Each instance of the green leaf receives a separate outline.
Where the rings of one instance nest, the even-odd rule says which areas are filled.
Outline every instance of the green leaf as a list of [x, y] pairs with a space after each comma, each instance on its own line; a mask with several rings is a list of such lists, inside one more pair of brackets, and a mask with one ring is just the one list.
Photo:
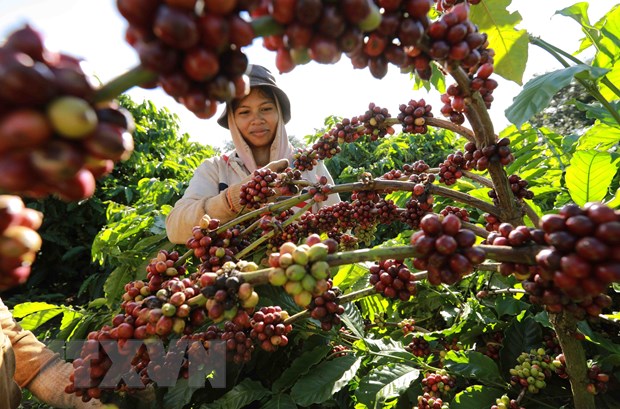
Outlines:
[[477, 7], [470, 7], [470, 20], [476, 24], [480, 30], [488, 35], [489, 47], [495, 51], [494, 62], [494, 72], [506, 79], [521, 85], [524, 71], [528, 58], [528, 36], [526, 30], [516, 30], [515, 26], [523, 19], [518, 11], [510, 12], [506, 9], [511, 5], [511, 0], [495, 0], [491, 1], [485, 0]]
[[544, 74], [534, 78], [526, 83], [523, 87], [522, 91], [514, 99], [512, 104], [506, 109], [505, 114], [508, 120], [519, 128], [534, 115], [540, 112], [548, 106], [553, 96], [561, 89], [570, 83], [576, 74], [589, 70], [592, 67], [581, 64], [562, 69]]
[[197, 389], [189, 386], [188, 380], [184, 379], [179, 379], [174, 386], [175, 387], [168, 388], [163, 400], [163, 405], [164, 409], [180, 409], [190, 402], [193, 394]]
[[289, 394], [277, 394], [272, 397], [268, 402], [261, 406], [264, 409], [297, 409], [297, 406]]
[[616, 354], [620, 354], [620, 346], [598, 334], [591, 329], [587, 322], [581, 321], [577, 323], [578, 329], [585, 335], [587, 340], [612, 353]]
[[513, 297], [509, 296], [505, 296], [503, 297], [498, 297], [495, 301], [495, 306], [498, 316], [501, 317], [505, 315], [516, 315], [525, 310], [529, 307], [529, 304], [522, 301], [518, 300]]
[[267, 389], [259, 382], [246, 378], [236, 385], [236, 386], [214, 402], [199, 407], [202, 409], [240, 409], [249, 404], [270, 395], [271, 392]]
[[39, 311], [28, 315], [20, 321], [20, 325], [23, 329], [28, 330], [34, 330], [51, 319], [57, 316], [63, 312], [63, 308], [58, 307], [53, 309], [43, 310]]
[[341, 319], [347, 328], [360, 338], [363, 338], [365, 332], [363, 319], [361, 313], [357, 307], [354, 303], [345, 303], [343, 306], [345, 310], [345, 313], [341, 315]]
[[571, 160], [570, 165], [566, 171], [566, 185], [572, 199], [577, 205], [582, 206], [587, 202], [598, 201], [602, 201], [607, 194], [611, 182], [617, 171], [619, 159], [613, 160], [611, 154], [606, 152], [586, 151], [576, 151]]
[[614, 196], [614, 197], [605, 203], [608, 206], [614, 209], [616, 209], [620, 207], [620, 189], [619, 187]]
[[500, 27], [515, 26], [522, 21], [522, 17], [518, 11], [513, 12], [509, 12], [508, 9], [511, 4], [512, 0], [482, 0], [482, 7], [470, 7], [470, 20], [477, 25], [480, 31], [487, 31]]
[[305, 352], [293, 361], [290, 365], [273, 384], [272, 389], [275, 392], [280, 392], [290, 387], [302, 376], [306, 374], [317, 364], [324, 358], [331, 349], [330, 345], [323, 345], [315, 347], [311, 350]]
[[456, 394], [453, 400], [450, 404], [450, 409], [477, 409], [491, 407], [496, 403], [496, 399], [502, 396], [505, 392], [500, 389], [479, 385], [473, 385]]
[[385, 401], [398, 396], [409, 387], [411, 383], [419, 377], [420, 371], [408, 365], [400, 364], [388, 364], [373, 369], [361, 379], [355, 393], [357, 400], [369, 407], [380, 407]]
[[444, 364], [445, 368], [463, 377], [496, 383], [502, 383], [503, 381], [500, 375], [498, 366], [494, 360], [484, 354], [474, 351], [450, 351], [446, 354]]
[[[612, 117], [610, 112], [600, 104], [585, 104], [579, 101], [574, 101], [574, 105], [579, 109], [585, 112], [587, 117], [593, 119], [598, 119], [600, 122], [613, 127], [617, 125], [617, 121]], [[610, 103], [612, 110], [620, 112], [620, 101], [615, 101]]]
[[494, 58], [494, 72], [506, 79], [522, 85], [523, 81], [523, 75], [528, 58], [528, 54], [529, 36], [525, 30], [515, 30], [513, 27], [490, 32], [488, 37], [490, 46], [497, 52]]
[[359, 280], [365, 278], [369, 272], [369, 268], [361, 264], [358, 263], [354, 264], [344, 265], [339, 267], [338, 271], [333, 278], [333, 286], [339, 288], [343, 291], [347, 290]]
[[531, 349], [539, 347], [542, 341], [542, 331], [538, 323], [532, 317], [528, 317], [520, 321], [514, 319], [511, 325], [505, 330], [504, 337], [503, 346], [500, 352], [500, 365], [503, 372], [506, 372], [516, 364], [518, 356], [523, 352], [529, 352]]
[[130, 266], [122, 265], [113, 270], [112, 272], [108, 277], [104, 285], [104, 290], [108, 304], [111, 307], [117, 304], [124, 292], [124, 285], [135, 279], [135, 270]]
[[620, 142], [620, 128], [617, 126], [611, 126], [601, 123], [597, 123], [586, 131], [579, 139], [577, 147], [577, 150], [584, 150], [595, 149], [599, 151], [604, 151], [609, 149]]
[[316, 367], [313, 371], [298, 379], [291, 391], [291, 396], [296, 403], [301, 406], [308, 406], [312, 404], [318, 404], [326, 401], [336, 392], [346, 386], [355, 375], [361, 363], [362, 358], [351, 355], [343, 356], [329, 361], [325, 361]]
[[43, 302], [27, 302], [25, 303], [17, 304], [14, 308], [12, 312], [13, 317], [18, 319], [30, 314], [41, 311], [53, 309], [62, 308], [60, 306], [47, 303]]

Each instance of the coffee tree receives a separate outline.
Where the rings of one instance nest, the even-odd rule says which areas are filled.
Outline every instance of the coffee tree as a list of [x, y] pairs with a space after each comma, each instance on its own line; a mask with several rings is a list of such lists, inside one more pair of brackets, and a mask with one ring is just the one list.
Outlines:
[[[497, 2], [431, 0], [259, 0], [199, 1], [117, 0], [118, 9], [128, 23], [126, 38], [140, 56], [140, 66], [100, 87], [90, 86], [77, 61], [48, 53], [35, 30], [27, 27], [10, 35], [1, 50], [0, 135], [4, 144], [0, 187], [7, 192], [2, 252], [5, 287], [23, 280], [39, 246], [35, 223], [29, 224], [18, 196], [43, 197], [52, 193], [67, 201], [90, 197], [95, 179], [131, 153], [130, 117], [110, 100], [132, 86], [159, 87], [200, 118], [212, 118], [219, 104], [245, 94], [248, 59], [242, 50], [260, 36], [282, 74], [310, 61], [328, 65], [347, 57], [354, 67], [382, 79], [391, 63], [412, 76], [419, 85], [435, 86], [443, 93], [439, 113], [422, 99], [396, 102], [397, 112], [370, 102], [365, 112], [334, 119], [309, 147], [298, 150], [291, 167], [280, 173], [258, 170], [241, 189], [244, 210], [227, 224], [205, 215], [188, 235], [185, 248], [162, 247], [154, 254], [143, 254], [142, 276], [120, 282], [115, 274], [106, 285], [110, 319], [89, 334], [73, 361], [74, 370], [65, 392], [125, 405], [164, 407], [360, 407], [475, 408], [614, 407], [618, 347], [615, 287], [620, 280], [620, 217], [613, 191], [617, 187], [618, 91], [612, 80], [618, 47], [616, 7], [594, 25], [589, 24], [584, 2], [559, 12], [579, 22], [588, 36], [581, 48], [595, 46], [598, 51], [591, 65], [514, 27], [518, 19]], [[427, 134], [430, 128], [446, 130], [460, 148], [432, 166], [419, 159], [378, 175], [362, 170], [354, 181], [331, 186], [324, 180], [304, 180], [300, 175], [321, 160], [334, 161], [346, 146], [391, 139], [399, 127], [403, 134]], [[596, 99], [596, 104], [575, 104], [597, 120], [574, 144], [549, 130], [529, 128], [526, 121], [574, 78]], [[528, 40], [553, 54], [566, 68], [540, 76], [526, 85], [506, 114], [515, 125], [496, 135], [488, 112], [498, 86], [493, 74], [520, 81]], [[309, 213], [310, 206], [337, 192], [350, 199]], [[377, 247], [369, 247], [379, 226], [393, 226], [391, 237]], [[286, 197], [272, 202], [276, 188]], [[159, 240], [146, 237], [142, 249]]]

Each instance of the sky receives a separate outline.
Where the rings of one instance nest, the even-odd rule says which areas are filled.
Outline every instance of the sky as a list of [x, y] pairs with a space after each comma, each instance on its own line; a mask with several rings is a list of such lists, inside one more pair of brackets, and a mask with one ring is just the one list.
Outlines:
[[[312, 62], [295, 68], [292, 72], [279, 75], [275, 65], [275, 54], [263, 48], [259, 38], [243, 50], [250, 62], [264, 65], [275, 74], [277, 83], [289, 96], [292, 106], [292, 118], [287, 127], [288, 134], [301, 138], [322, 128], [326, 117], [332, 115], [349, 118], [365, 112], [370, 102], [385, 108], [395, 117], [398, 113], [398, 105], [423, 98], [432, 105], [436, 116], [441, 117], [439, 92], [413, 91], [414, 82], [408, 74], [401, 74], [397, 67], [391, 66], [386, 77], [380, 80], [373, 78], [369, 71], [353, 69], [348, 58], [344, 55], [336, 65], [325, 65]], [[95, 74], [105, 83], [138, 64], [137, 54], [124, 40], [126, 22], [116, 10], [116, 0], [0, 0], [0, 41], [14, 30], [28, 23], [43, 35], [46, 47], [85, 59]], [[545, 0], [535, 2], [531, 0], [513, 0], [507, 10], [520, 12], [523, 20], [519, 27], [569, 52], [577, 50], [582, 34], [576, 22], [555, 12], [578, 2], [578, 0]], [[209, 119], [198, 119], [161, 90], [147, 90], [135, 87], [127, 91], [134, 101], [152, 100], [159, 109], [165, 107], [179, 116], [181, 132], [187, 132], [193, 140], [223, 149], [230, 135], [215, 122], [224, 107], [221, 103], [216, 115]], [[510, 124], [503, 113], [522, 87], [493, 75], [500, 85], [494, 92], [495, 99], [490, 112], [497, 132]], [[530, 55], [524, 78], [524, 83], [535, 75], [561, 68], [558, 62], [537, 47], [530, 46]], [[589, 7], [590, 22], [595, 22], [617, 3], [606, 0], [591, 0]]]

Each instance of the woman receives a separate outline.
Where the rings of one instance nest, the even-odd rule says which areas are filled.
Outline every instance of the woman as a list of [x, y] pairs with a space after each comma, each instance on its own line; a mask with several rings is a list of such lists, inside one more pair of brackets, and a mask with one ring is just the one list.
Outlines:
[[0, 298], [0, 409], [17, 409], [21, 399], [21, 388], [26, 388], [41, 401], [56, 408], [72, 408], [83, 409], [104, 407], [96, 398], [85, 404], [76, 394], [65, 394], [65, 388], [70, 382], [69, 377], [73, 370], [72, 365], [64, 361], [36, 338], [32, 332], [22, 329], [20, 325], [15, 322], [10, 312]]
[[[206, 214], [223, 222], [227, 222], [237, 216], [242, 207], [239, 203], [239, 194], [241, 185], [249, 181], [253, 172], [259, 168], [266, 167], [275, 172], [283, 171], [293, 160], [294, 149], [288, 140], [285, 125], [291, 118], [290, 103], [286, 94], [276, 85], [273, 75], [264, 67], [257, 65], [251, 65], [249, 74], [250, 84], [250, 93], [240, 100], [236, 100], [227, 105], [227, 109], [218, 120], [219, 125], [230, 130], [235, 150], [222, 156], [210, 158], [201, 164], [195, 172], [184, 195], [176, 204], [166, 220], [167, 236], [172, 243], [184, 244], [191, 235], [192, 228], [198, 224], [200, 219]], [[303, 178], [312, 182], [317, 181], [319, 176], [326, 176], [329, 184], [333, 184], [333, 180], [321, 161], [315, 169], [303, 173]], [[324, 206], [333, 204], [341, 200], [336, 193], [320, 204]]]

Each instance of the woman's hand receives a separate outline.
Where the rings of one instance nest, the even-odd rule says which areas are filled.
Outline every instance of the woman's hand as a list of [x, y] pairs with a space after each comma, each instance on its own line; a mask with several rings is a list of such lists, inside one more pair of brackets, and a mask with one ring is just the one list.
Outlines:
[[279, 159], [281, 160], [276, 160], [271, 162], [267, 164], [264, 168], [269, 168], [271, 171], [276, 172], [280, 172], [286, 169], [289, 165], [288, 159]]

